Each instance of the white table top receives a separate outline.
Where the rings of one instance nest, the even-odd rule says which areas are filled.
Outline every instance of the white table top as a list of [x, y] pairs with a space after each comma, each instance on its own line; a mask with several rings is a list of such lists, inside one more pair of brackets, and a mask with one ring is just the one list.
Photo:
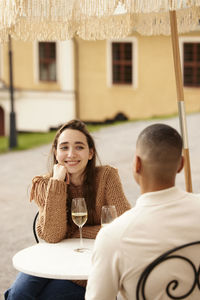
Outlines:
[[20, 251], [13, 256], [13, 266], [18, 270], [25, 273], [41, 277], [59, 279], [66, 279], [73, 280], [75, 279], [86, 280], [90, 271], [92, 250], [94, 244], [94, 240], [90, 239], [83, 239], [84, 247], [88, 248], [91, 250], [82, 253], [74, 251], [74, 249], [78, 248], [80, 243], [79, 239], [67, 239], [57, 243], [49, 243], [41, 242], [30, 247], [24, 249]]

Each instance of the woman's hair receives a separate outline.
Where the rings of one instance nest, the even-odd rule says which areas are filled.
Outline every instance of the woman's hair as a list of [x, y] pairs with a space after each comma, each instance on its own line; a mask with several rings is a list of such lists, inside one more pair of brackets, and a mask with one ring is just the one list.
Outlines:
[[[79, 120], [71, 120], [63, 125], [57, 132], [53, 141], [49, 159], [50, 174], [52, 177], [53, 173], [53, 165], [57, 163], [56, 157], [55, 155], [55, 151], [57, 148], [58, 141], [59, 137], [64, 130], [68, 129], [77, 130], [81, 132], [85, 135], [89, 149], [93, 149], [93, 154], [92, 159], [88, 160], [88, 162], [85, 169], [83, 183], [83, 195], [85, 198], [87, 203], [88, 211], [92, 210], [95, 208], [96, 202], [96, 192], [95, 169], [96, 165], [97, 153], [94, 141], [92, 137], [87, 129], [86, 125], [81, 121]], [[92, 215], [89, 211], [89, 216], [93, 216], [93, 212]], [[70, 197], [70, 192], [68, 196]]]

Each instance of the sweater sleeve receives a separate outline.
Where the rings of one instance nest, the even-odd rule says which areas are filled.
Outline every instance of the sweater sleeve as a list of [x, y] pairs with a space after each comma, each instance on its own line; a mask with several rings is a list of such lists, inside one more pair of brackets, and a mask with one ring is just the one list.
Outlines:
[[62, 181], [54, 180], [55, 179], [39, 176], [33, 177], [30, 199], [35, 201], [39, 208], [39, 219], [37, 223], [37, 232], [39, 237], [47, 242], [56, 243], [62, 240], [66, 237], [67, 229], [66, 194], [66, 183]]
[[124, 194], [122, 186], [118, 172], [118, 170], [114, 168], [109, 168], [109, 172], [108, 172], [106, 181], [105, 190], [105, 200], [108, 206], [109, 205], [115, 205], [117, 211], [117, 215], [119, 216], [129, 209], [131, 208], [131, 206]]
[[[97, 193], [96, 212], [97, 216], [96, 224], [92, 226], [84, 225], [82, 229], [82, 233], [84, 238], [88, 238], [95, 239], [97, 234], [101, 227], [100, 221], [101, 217], [101, 207], [104, 205], [115, 205], [117, 211], [117, 215], [119, 216], [132, 207], [127, 200], [125, 196], [123, 191], [121, 182], [118, 173], [117, 169], [109, 166], [105, 166], [100, 168], [99, 167], [99, 172], [97, 176], [97, 185], [100, 187]], [[71, 237], [76, 238], [80, 236], [78, 228], [77, 230], [73, 230]]]

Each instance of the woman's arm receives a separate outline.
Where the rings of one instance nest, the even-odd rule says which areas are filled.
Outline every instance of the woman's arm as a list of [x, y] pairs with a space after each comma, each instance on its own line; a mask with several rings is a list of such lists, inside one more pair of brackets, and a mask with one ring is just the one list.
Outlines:
[[[82, 234], [83, 238], [94, 239], [95, 239], [97, 234], [99, 231], [101, 227], [101, 225], [92, 225], [90, 226], [86, 225], [84, 226], [83, 226], [82, 230]], [[70, 237], [73, 238], [79, 238], [80, 236], [79, 229], [76, 229]]]
[[[127, 200], [125, 196], [123, 191], [121, 182], [118, 173], [117, 169], [113, 168], [109, 166], [103, 166], [99, 171], [97, 178], [97, 184], [99, 187], [96, 197], [97, 197], [96, 206], [97, 204], [96, 211], [96, 218], [97, 216], [96, 224], [92, 226], [85, 225], [82, 230], [84, 238], [88, 238], [95, 239], [97, 234], [101, 227], [100, 221], [101, 217], [101, 207], [104, 205], [115, 205], [117, 211], [117, 215], [119, 216], [132, 207]], [[73, 232], [70, 237], [76, 238], [79, 237], [79, 232], [78, 228], [73, 228]]]
[[58, 242], [62, 240], [66, 237], [67, 229], [67, 223], [66, 200], [66, 182], [64, 181], [55, 180], [51, 178], [39, 176], [35, 176], [32, 182], [32, 186], [30, 199], [35, 201], [39, 208], [39, 217], [37, 225], [37, 232], [39, 237], [47, 242], [54, 243]]
[[117, 211], [117, 215], [119, 216], [129, 209], [131, 208], [131, 206], [124, 194], [120, 178], [117, 169], [111, 167], [108, 174], [107, 173], [107, 178], [105, 188], [105, 198], [107, 205], [115, 205]]

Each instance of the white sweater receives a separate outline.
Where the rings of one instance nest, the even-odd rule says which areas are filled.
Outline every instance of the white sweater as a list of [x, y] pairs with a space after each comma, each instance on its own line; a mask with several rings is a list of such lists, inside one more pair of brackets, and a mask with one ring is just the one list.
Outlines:
[[[200, 195], [191, 194], [181, 190], [176, 187], [152, 193], [146, 193], [140, 196], [137, 201], [135, 207], [126, 212], [111, 224], [101, 230], [97, 236], [92, 261], [93, 265], [87, 286], [86, 295], [86, 300], [115, 300], [119, 290], [121, 292], [123, 299], [132, 300], [136, 299], [136, 287], [138, 279], [145, 267], [159, 255], [168, 250], [179, 245], [190, 242], [200, 240]], [[150, 299], [167, 299], [164, 292]]]

